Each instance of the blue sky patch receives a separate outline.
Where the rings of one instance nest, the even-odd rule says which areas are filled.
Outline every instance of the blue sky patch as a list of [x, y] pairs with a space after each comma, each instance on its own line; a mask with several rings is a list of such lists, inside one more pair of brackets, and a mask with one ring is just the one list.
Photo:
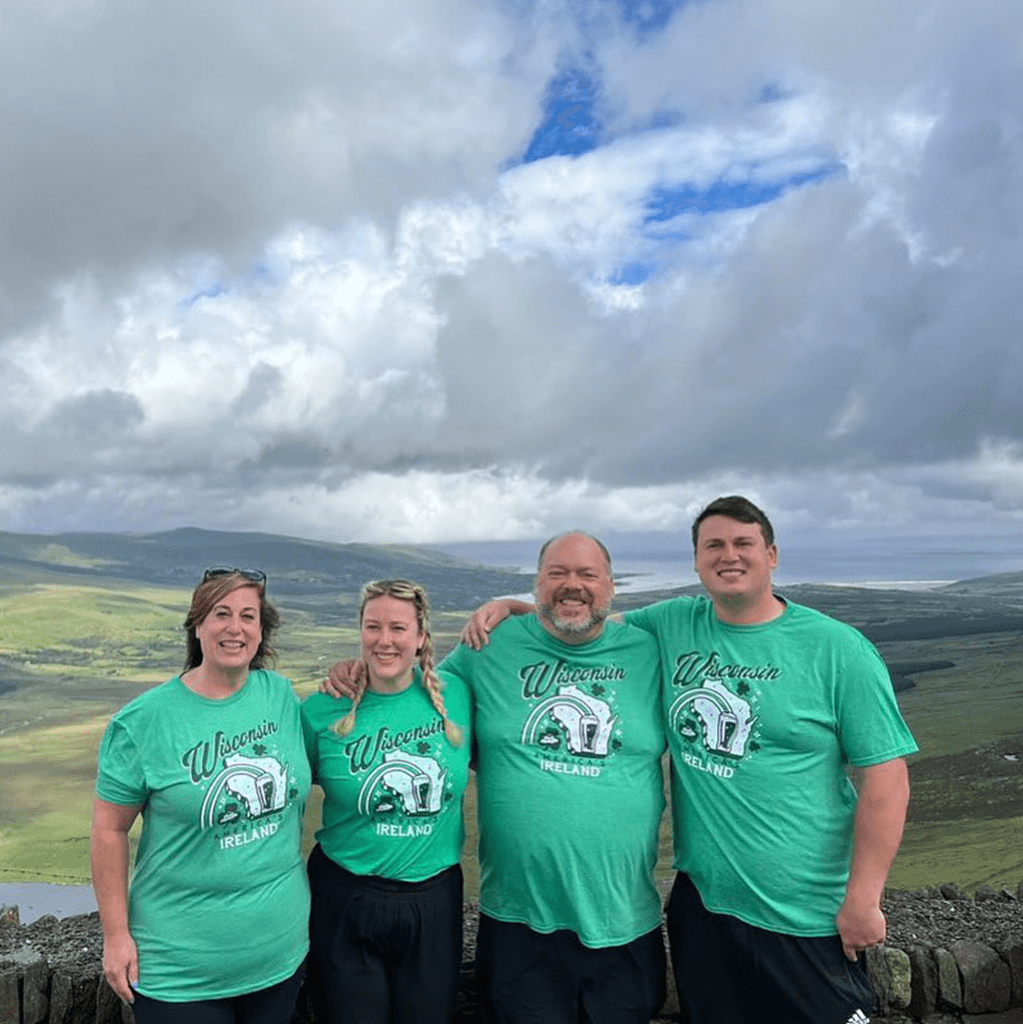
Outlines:
[[596, 80], [583, 69], [573, 68], [561, 73], [551, 80], [546, 91], [542, 121], [534, 133], [521, 162], [527, 163], [555, 155], [578, 155], [595, 149], [600, 142], [600, 127], [596, 119], [594, 110], [599, 94], [599, 86]]
[[833, 176], [842, 170], [842, 164], [830, 163], [813, 170], [788, 177], [779, 181], [744, 181], [718, 180], [703, 190], [690, 185], [673, 188], [665, 187], [655, 189], [648, 200], [644, 223], [667, 221], [686, 213], [706, 213], [751, 207], [771, 201], [788, 189], [798, 187]]
[[652, 264], [638, 261], [633, 261], [623, 265], [615, 270], [608, 278], [608, 282], [613, 285], [628, 285], [632, 286], [644, 283], [653, 273], [656, 267]]
[[634, 28], [643, 37], [662, 31], [674, 13], [687, 5], [688, 0], [614, 0], [624, 22]]

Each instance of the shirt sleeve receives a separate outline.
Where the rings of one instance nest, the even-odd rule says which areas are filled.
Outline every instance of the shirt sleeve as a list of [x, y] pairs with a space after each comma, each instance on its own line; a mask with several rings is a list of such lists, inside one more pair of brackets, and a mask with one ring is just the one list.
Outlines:
[[109, 723], [100, 746], [96, 791], [99, 798], [113, 804], [125, 806], [144, 804], [152, 791], [146, 780], [144, 764], [136, 743], [123, 723], [115, 719]]
[[301, 703], [301, 722], [305, 749], [312, 773], [312, 782], [318, 782], [317, 775], [318, 753], [317, 730], [311, 719], [310, 698], [308, 698]]
[[627, 624], [641, 629], [648, 633], [656, 635], [657, 631], [656, 618], [658, 617], [654, 611], [655, 605], [649, 605], [624, 612], [623, 619]]
[[867, 767], [916, 752], [918, 747], [902, 717], [887, 668], [875, 648], [862, 636], [857, 635], [845, 655], [843, 667], [837, 682], [836, 706], [841, 746], [846, 759], [855, 766]]
[[471, 673], [468, 666], [468, 662], [471, 652], [465, 645], [459, 644], [437, 665], [438, 674], [442, 677], [454, 677], [471, 690]]

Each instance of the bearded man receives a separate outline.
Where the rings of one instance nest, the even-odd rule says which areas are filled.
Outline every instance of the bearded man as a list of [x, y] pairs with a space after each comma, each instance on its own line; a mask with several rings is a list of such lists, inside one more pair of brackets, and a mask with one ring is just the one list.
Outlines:
[[661, 756], [665, 749], [658, 647], [647, 631], [607, 620], [614, 592], [610, 556], [602, 543], [584, 533], [572, 532], [555, 537], [541, 548], [534, 591], [537, 607], [505, 623], [479, 651], [461, 645], [441, 664], [442, 673], [459, 675], [470, 685], [475, 703], [481, 879], [477, 979], [486, 1021], [496, 1024], [646, 1024], [664, 1002], [665, 956], [660, 930], [661, 906], [653, 878], [659, 824], [664, 804]]

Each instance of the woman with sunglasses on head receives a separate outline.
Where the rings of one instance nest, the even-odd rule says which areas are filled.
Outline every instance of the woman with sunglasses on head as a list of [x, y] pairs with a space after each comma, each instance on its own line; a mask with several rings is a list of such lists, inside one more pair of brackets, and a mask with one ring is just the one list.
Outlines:
[[385, 580], [367, 584], [361, 592], [360, 619], [363, 671], [353, 700], [315, 693], [303, 702], [302, 717], [314, 779], [324, 789], [323, 822], [308, 864], [313, 900], [309, 968], [315, 1018], [323, 1024], [450, 1024], [455, 1007], [462, 946], [462, 875], [459, 861], [463, 842], [462, 796], [468, 779], [470, 708], [468, 688], [458, 679], [440, 680], [435, 669], [427, 598], [423, 586], [404, 580]]
[[[137, 697], [112, 717], [101, 743], [92, 832], [92, 874], [104, 936], [104, 974], [114, 991], [133, 1007], [138, 1024], [282, 1024], [290, 1021], [301, 981], [301, 966], [308, 947], [308, 884], [300, 853], [301, 821], [310, 781], [297, 700], [289, 682], [263, 666], [273, 658], [272, 637], [280, 618], [266, 599], [266, 577], [260, 570], [210, 568], [194, 591], [186, 620], [187, 654], [183, 673]], [[129, 896], [128, 889], [128, 831], [141, 813], [142, 827]]]

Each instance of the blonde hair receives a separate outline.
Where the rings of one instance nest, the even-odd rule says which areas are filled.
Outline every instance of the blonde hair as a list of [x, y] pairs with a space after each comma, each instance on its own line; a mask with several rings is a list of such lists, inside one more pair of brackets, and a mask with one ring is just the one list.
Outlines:
[[[392, 579], [369, 582], [361, 589], [359, 619], [361, 628], [366, 603], [378, 597], [387, 596], [411, 603], [415, 610], [418, 629], [425, 635], [418, 651], [422, 683], [434, 708], [443, 721], [445, 735], [453, 746], [460, 746], [462, 741], [462, 730], [449, 719], [442, 695], [443, 683], [435, 671], [432, 639], [430, 630], [429, 605], [425, 589], [422, 585], [405, 579]], [[368, 668], [363, 674], [358, 690], [352, 701], [352, 707], [346, 715], [332, 724], [331, 730], [340, 736], [346, 736], [354, 728], [357, 708], [369, 684]]]

